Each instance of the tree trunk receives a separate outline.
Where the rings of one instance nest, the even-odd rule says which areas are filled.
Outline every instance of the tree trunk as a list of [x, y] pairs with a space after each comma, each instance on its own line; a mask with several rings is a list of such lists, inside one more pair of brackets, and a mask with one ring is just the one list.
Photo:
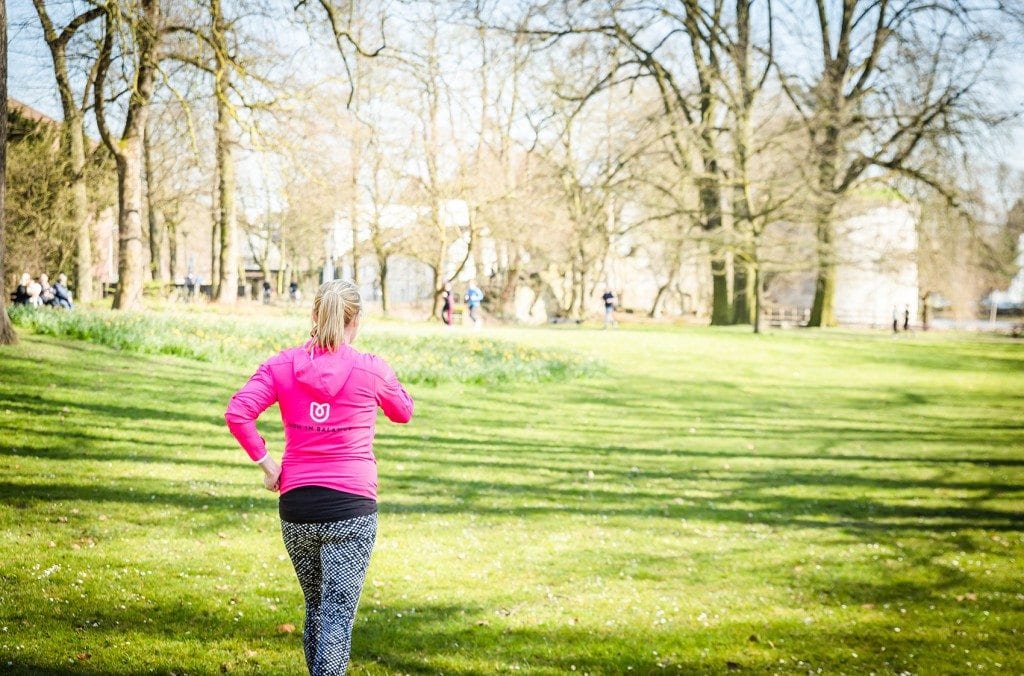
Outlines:
[[441, 295], [444, 289], [444, 284], [442, 280], [439, 290], [439, 282], [443, 277], [438, 268], [431, 266], [432, 278], [432, 284], [434, 291], [432, 301], [431, 311], [428, 319], [432, 319], [439, 316], [439, 312], [441, 305]]
[[165, 230], [167, 234], [168, 254], [168, 265], [169, 281], [176, 284], [177, 278], [177, 258], [178, 254], [177, 237], [177, 228], [173, 220], [169, 221], [165, 219]]
[[652, 303], [651, 308], [648, 313], [648, 317], [653, 319], [658, 317], [659, 307], [666, 292], [667, 292], [670, 282], [659, 286], [654, 299]]
[[277, 285], [276, 292], [283, 296], [287, 291], [290, 281], [290, 265], [286, 262], [288, 259], [288, 255], [285, 224], [282, 221], [279, 231], [280, 235], [279, 246], [279, 268], [277, 278]]
[[119, 241], [118, 282], [112, 308], [117, 309], [141, 308], [145, 264], [143, 249], [142, 211], [144, 206], [143, 176], [144, 162], [144, 136], [157, 66], [156, 61], [160, 38], [160, 6], [158, 0], [142, 0], [135, 10], [133, 30], [137, 49], [134, 86], [130, 94], [122, 135], [116, 140], [109, 130], [105, 113], [105, 78], [111, 63], [111, 52], [114, 39], [116, 13], [107, 8], [107, 24], [97, 61], [96, 80], [94, 87], [94, 109], [97, 125], [104, 142], [116, 159], [118, 180], [118, 237]]
[[[711, 241], [712, 302], [711, 325], [726, 325], [732, 323], [732, 309], [728, 291], [727, 262], [721, 243]], [[701, 179], [699, 191], [702, 227], [705, 232], [713, 235], [721, 233], [722, 219], [719, 184], [717, 178]], [[715, 163], [705, 169], [709, 172], [717, 172], [717, 167]]]
[[388, 256], [384, 255], [378, 257], [379, 277], [381, 292], [381, 296], [382, 312], [384, 316], [388, 316], [388, 295], [387, 291], [388, 287]]
[[750, 324], [752, 320], [753, 303], [751, 302], [753, 294], [753, 281], [756, 277], [756, 272], [751, 276], [750, 265], [741, 260], [734, 260], [733, 279], [733, 324]]
[[712, 306], [711, 325], [729, 325], [732, 320], [732, 309], [729, 301], [727, 273], [728, 275], [727, 263], [723, 254], [713, 252], [711, 260], [712, 282]]
[[86, 162], [85, 139], [82, 114], [70, 97], [65, 101], [65, 94], [62, 89], [61, 96], [64, 110], [66, 139], [69, 145], [69, 178], [72, 197], [71, 210], [71, 220], [76, 225], [77, 235], [77, 250], [75, 276], [75, 299], [80, 303], [91, 301], [94, 295], [92, 273], [92, 214], [89, 208], [85, 171]]
[[164, 263], [165, 252], [163, 247], [164, 239], [164, 220], [162, 212], [153, 196], [155, 192], [152, 165], [150, 136], [147, 132], [144, 142], [144, 150], [146, 181], [146, 195], [149, 231], [150, 269], [151, 277], [154, 281], [167, 282], [167, 272]]
[[[836, 325], [834, 309], [836, 264], [835, 257], [833, 216], [837, 199], [832, 188], [835, 177], [835, 153], [825, 149], [819, 162], [819, 190], [821, 202], [818, 206], [815, 216], [817, 223], [817, 263], [818, 267], [813, 302], [808, 327], [831, 327]], [[836, 134], [831, 134], [829, 143], [834, 147]]]
[[[350, 174], [350, 191], [348, 208], [349, 214], [349, 223], [352, 240], [352, 280], [358, 289], [361, 282], [359, 247], [358, 208], [357, 198], [359, 165], [361, 161], [361, 135], [357, 132], [352, 141], [353, 145], [352, 162]], [[357, 121], [357, 129], [361, 129]]]
[[237, 232], [237, 217], [235, 203], [235, 167], [232, 149], [233, 143], [230, 132], [230, 114], [225, 90], [218, 98], [217, 125], [217, 159], [219, 170], [219, 205], [220, 239], [219, 271], [217, 301], [223, 304], [233, 304], [237, 301], [238, 291], [238, 278], [236, 246]]
[[818, 268], [813, 301], [808, 326], [815, 327], [830, 327], [836, 325], [834, 310], [835, 286], [835, 262], [833, 217], [840, 195], [836, 184], [840, 151], [842, 144], [842, 130], [840, 122], [844, 118], [842, 85], [845, 59], [841, 58], [829, 63], [824, 75], [825, 81], [821, 96], [825, 107], [819, 127], [812, 137], [812, 146], [816, 161], [816, 196], [817, 201], [815, 219], [817, 226], [818, 252]]
[[143, 208], [143, 176], [142, 139], [138, 136], [132, 136], [122, 142], [123, 152], [117, 158], [119, 216], [118, 223], [118, 281], [112, 308], [117, 309], [139, 309], [144, 306], [142, 296], [145, 271], [143, 244], [142, 212]]
[[[218, 285], [220, 277], [219, 272], [219, 259], [220, 225], [219, 208], [215, 205], [211, 214], [211, 258], [210, 262], [211, 268], [211, 276], [209, 281], [211, 288], [211, 298], [218, 292]], [[214, 204], [218, 206], [219, 202], [216, 198]]]
[[3, 262], [6, 251], [5, 231], [6, 159], [8, 118], [7, 111], [7, 23], [6, 2], [0, 2], [0, 345], [9, 345], [17, 342], [17, 337], [10, 322], [6, 308], [8, 293], [6, 287], [6, 273]]
[[754, 306], [753, 331], [756, 335], [761, 332], [762, 291], [762, 284], [760, 271], [760, 267], [757, 263], [753, 266], [754, 280]]
[[812, 327], [831, 327], [837, 325], [834, 310], [835, 284], [835, 265], [833, 253], [833, 242], [834, 232], [830, 217], [823, 214], [818, 226], [819, 254], [818, 269], [815, 287], [815, 293], [808, 325]]
[[66, 48], [73, 34], [102, 15], [102, 9], [94, 7], [73, 18], [59, 35], [42, 0], [33, 1], [53, 63], [53, 70], [64, 116], [62, 149], [67, 161], [68, 180], [72, 197], [70, 218], [77, 231], [75, 283], [76, 300], [83, 303], [92, 300], [93, 294], [92, 265], [92, 214], [89, 208], [85, 176], [86, 150], [83, 113], [76, 100], [72, 87], [67, 64]]

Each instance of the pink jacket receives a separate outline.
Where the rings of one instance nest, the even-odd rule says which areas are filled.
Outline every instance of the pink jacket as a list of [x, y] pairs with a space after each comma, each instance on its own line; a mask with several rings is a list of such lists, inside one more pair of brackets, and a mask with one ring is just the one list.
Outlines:
[[252, 460], [259, 462], [267, 453], [264, 439], [258, 433], [255, 421], [264, 410], [278, 401], [285, 430], [285, 448], [281, 463], [280, 492], [285, 493], [300, 486], [317, 485], [376, 499], [377, 479], [376, 459], [372, 448], [378, 406], [393, 422], [406, 423], [412, 418], [413, 401], [386, 362], [374, 355], [361, 353], [347, 345], [340, 346], [336, 352], [326, 352], [317, 348], [312, 355], [308, 344], [281, 352], [261, 365], [247, 383], [231, 398], [225, 416], [229, 429]]

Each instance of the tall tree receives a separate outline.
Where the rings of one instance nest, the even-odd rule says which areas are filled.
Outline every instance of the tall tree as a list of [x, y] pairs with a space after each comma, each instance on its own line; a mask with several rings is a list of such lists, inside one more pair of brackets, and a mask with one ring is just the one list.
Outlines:
[[[767, 83], [773, 59], [772, 0], [762, 0], [760, 10], [766, 24], [764, 45], [758, 45], [751, 10], [754, 0], [735, 0], [732, 32], [724, 29], [722, 37], [726, 47], [730, 68], [723, 70], [725, 101], [731, 117], [731, 127], [728, 135], [732, 148], [732, 163], [728, 176], [731, 188], [733, 231], [755, 243], [758, 234], [753, 212], [750, 165], [753, 148], [752, 118], [757, 98]], [[759, 289], [756, 269], [752, 264], [755, 253], [749, 249], [734, 257], [733, 275], [733, 322], [740, 324], [754, 323], [757, 332], [756, 299]], [[760, 70], [753, 61], [755, 46], [760, 57]]]
[[[158, 0], [140, 0], [138, 5], [122, 8], [117, 0], [109, 0], [103, 5], [105, 28], [97, 62], [94, 104], [97, 126], [105, 144], [115, 158], [118, 178], [118, 282], [113, 304], [114, 309], [140, 308], [143, 304], [142, 294], [145, 270], [145, 257], [143, 249], [144, 175], [144, 136], [156, 75], [162, 16]], [[126, 70], [128, 99], [121, 133], [115, 137], [108, 123], [108, 75], [115, 58], [115, 43], [124, 45], [123, 66]]]
[[101, 7], [93, 7], [73, 17], [64, 28], [59, 30], [54, 24], [43, 0], [33, 0], [50, 53], [63, 115], [63, 128], [64, 140], [62, 145], [68, 181], [72, 197], [70, 218], [77, 231], [76, 273], [75, 277], [77, 298], [80, 302], [92, 300], [93, 295], [92, 262], [92, 213], [89, 207], [86, 177], [87, 148], [84, 125], [85, 117], [84, 111], [88, 104], [90, 81], [84, 85], [80, 104], [72, 83], [68, 60], [68, 46], [78, 31], [103, 15], [104, 11]]
[[623, 56], [597, 66], [600, 74], [589, 90], [576, 94], [583, 101], [592, 97], [594, 93], [624, 82], [648, 81], [652, 83], [659, 97], [666, 126], [667, 147], [678, 172], [695, 185], [698, 195], [698, 220], [710, 248], [712, 287], [711, 320], [713, 324], [730, 324], [733, 318], [729, 288], [727, 258], [719, 243], [723, 236], [723, 188], [720, 140], [723, 110], [718, 89], [723, 52], [722, 40], [724, 0], [682, 0], [670, 7], [638, 0], [607, 3], [591, 12], [577, 11], [575, 3], [552, 3], [547, 14], [530, 11], [519, 31], [547, 44], [584, 38], [616, 46], [609, 53]]
[[216, 282], [215, 294], [218, 302], [231, 304], [236, 301], [238, 293], [237, 218], [234, 149], [235, 143], [233, 125], [232, 103], [229, 98], [235, 66], [230, 55], [228, 40], [229, 25], [225, 18], [220, 0], [210, 0], [211, 30], [207, 39], [213, 53], [214, 67], [214, 92], [217, 108], [216, 131], [216, 147], [219, 208], [220, 244], [219, 276]]
[[8, 294], [6, 287], [6, 273], [3, 263], [5, 251], [5, 229], [6, 159], [7, 137], [7, 21], [6, 2], [0, 2], [0, 345], [14, 344], [17, 340], [6, 309]]
[[238, 225], [236, 201], [237, 192], [235, 162], [237, 139], [236, 125], [238, 121], [237, 102], [231, 98], [235, 95], [238, 72], [243, 71], [239, 46], [233, 39], [237, 19], [233, 21], [227, 18], [221, 0], [207, 0], [204, 7], [205, 21], [199, 25], [187, 25], [183, 22], [167, 29], [169, 33], [183, 33], [195, 39], [196, 46], [191, 53], [181, 44], [169, 55], [207, 74], [212, 81], [212, 92], [216, 110], [214, 126], [214, 143], [217, 183], [215, 209], [218, 237], [213, 250], [218, 251], [212, 290], [214, 298], [220, 303], [231, 304], [237, 300], [238, 278]]
[[1010, 4], [996, 3], [990, 6], [961, 0], [801, 0], [792, 4], [792, 14], [809, 27], [813, 47], [791, 63], [781, 63], [781, 84], [804, 123], [809, 142], [808, 175], [818, 247], [816, 287], [809, 323], [812, 327], [835, 325], [834, 305], [837, 261], [835, 216], [842, 200], [866, 179], [875, 179], [880, 174], [900, 175], [927, 184], [955, 201], [955, 190], [921, 163], [921, 149], [930, 142], [953, 141], [965, 134], [973, 123], [989, 121], [987, 107], [975, 95], [985, 87], [994, 62], [1009, 44], [1000, 37], [999, 18], [1010, 12]]
[[[429, 6], [418, 24], [418, 35], [423, 41], [418, 48], [406, 50], [403, 56], [401, 75], [408, 78], [408, 94], [416, 99], [410, 106], [418, 129], [410, 133], [414, 139], [415, 169], [408, 174], [411, 198], [422, 207], [416, 235], [410, 238], [410, 253], [431, 268], [433, 296], [430, 317], [439, 316], [442, 295], [446, 286], [465, 269], [472, 255], [474, 239], [474, 224], [456, 222], [453, 201], [462, 196], [456, 192], [459, 158], [451, 124], [457, 102], [449, 83], [444, 76], [443, 59], [452, 57], [452, 41], [446, 40], [440, 7]], [[461, 259], [453, 265], [450, 261], [451, 254], [461, 245], [466, 246]]]

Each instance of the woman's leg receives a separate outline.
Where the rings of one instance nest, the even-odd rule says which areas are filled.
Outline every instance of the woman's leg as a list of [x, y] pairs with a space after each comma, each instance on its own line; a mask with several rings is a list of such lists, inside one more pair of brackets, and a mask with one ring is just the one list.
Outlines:
[[303, 644], [307, 666], [312, 674], [316, 656], [316, 649], [320, 633], [322, 575], [321, 562], [321, 540], [318, 531], [320, 524], [299, 524], [282, 521], [282, 533], [285, 546], [294, 567], [305, 601], [306, 610], [303, 634]]
[[310, 670], [315, 676], [345, 673], [349, 661], [353, 624], [359, 599], [376, 536], [377, 514], [372, 514], [342, 521], [322, 524], [323, 543], [320, 549], [322, 577], [319, 632], [314, 661], [310, 663]]

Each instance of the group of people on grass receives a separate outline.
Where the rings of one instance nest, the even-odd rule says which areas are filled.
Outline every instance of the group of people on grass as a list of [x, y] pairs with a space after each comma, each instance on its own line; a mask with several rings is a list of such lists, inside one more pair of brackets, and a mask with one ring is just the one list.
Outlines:
[[[288, 290], [288, 295], [289, 301], [293, 304], [297, 304], [301, 301], [302, 295], [298, 282], [293, 280], [289, 283]], [[262, 290], [262, 300], [263, 304], [270, 304], [273, 296], [273, 286], [269, 279], [264, 279], [261, 286]]]
[[38, 279], [33, 279], [29, 273], [25, 272], [22, 276], [12, 298], [14, 304], [37, 307], [48, 306], [69, 309], [73, 307], [72, 294], [67, 285], [67, 277], [64, 273], [59, 274], [56, 282], [51, 285], [47, 274], [40, 274]]
[[[480, 328], [482, 324], [482, 318], [480, 314], [481, 305], [484, 299], [484, 294], [473, 280], [469, 285], [463, 299], [466, 304], [469, 316], [474, 328]], [[453, 322], [453, 314], [456, 297], [450, 284], [446, 283], [442, 295], [443, 304], [441, 318], [445, 324], [451, 326]], [[616, 303], [616, 297], [613, 291], [608, 287], [602, 296], [604, 307], [604, 327], [609, 328], [618, 325], [614, 314]]]
[[[474, 328], [479, 328], [483, 325], [480, 309], [485, 296], [474, 279], [469, 285], [463, 299], [465, 303]], [[453, 316], [456, 297], [450, 284], [446, 282], [442, 296], [442, 320], [446, 325], [453, 326]]]

